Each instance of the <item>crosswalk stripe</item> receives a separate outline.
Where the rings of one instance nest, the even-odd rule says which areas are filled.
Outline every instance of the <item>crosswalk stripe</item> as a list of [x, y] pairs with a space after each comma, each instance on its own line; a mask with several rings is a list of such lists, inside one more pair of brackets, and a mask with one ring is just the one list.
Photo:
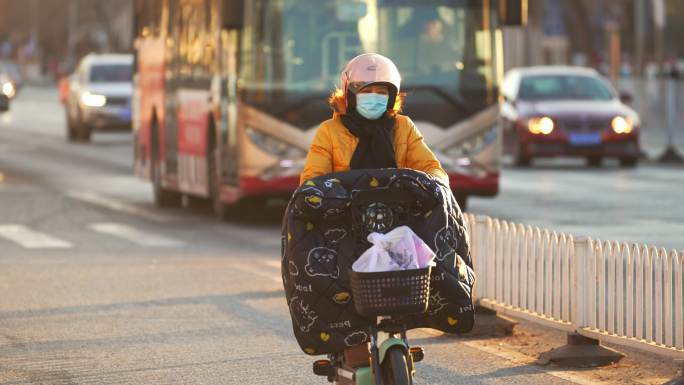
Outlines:
[[133, 227], [118, 223], [91, 223], [88, 227], [97, 232], [113, 236], [123, 239], [141, 246], [154, 247], [177, 247], [186, 246], [185, 242], [146, 232], [141, 231]]
[[71, 198], [94, 205], [106, 208], [107, 209], [137, 216], [142, 218], [160, 223], [172, 223], [178, 221], [175, 217], [132, 205], [93, 192], [83, 191], [71, 191], [66, 194]]
[[240, 270], [247, 273], [262, 277], [270, 280], [274, 282], [282, 284], [282, 278], [280, 273], [272, 272], [272, 273], [264, 271], [263, 269], [249, 265], [244, 264], [242, 265], [238, 265], [234, 266], [235, 269]]
[[260, 262], [263, 264], [263, 265], [278, 269], [279, 270], [280, 270], [282, 263], [280, 260], [264, 260]]
[[0, 225], [0, 237], [7, 239], [20, 245], [26, 248], [30, 248], [34, 249], [39, 248], [71, 248], [72, 244], [66, 241], [60, 239], [31, 229], [22, 225]]

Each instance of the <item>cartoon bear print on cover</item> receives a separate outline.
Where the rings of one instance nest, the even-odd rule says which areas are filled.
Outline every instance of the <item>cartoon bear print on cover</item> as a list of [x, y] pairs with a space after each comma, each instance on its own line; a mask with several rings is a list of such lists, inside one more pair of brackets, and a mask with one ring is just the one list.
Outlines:
[[305, 267], [306, 274], [312, 277], [317, 276], [329, 277], [335, 279], [339, 278], [339, 267], [337, 264], [337, 254], [335, 250], [324, 247], [315, 247], [309, 253], [307, 259], [307, 264]]
[[[381, 189], [409, 191], [415, 198], [408, 224], [440, 257], [431, 275], [431, 301], [427, 314], [407, 317], [408, 328], [429, 327], [451, 333], [468, 331], [472, 327], [473, 311], [471, 296], [474, 274], [462, 215], [448, 187], [420, 172], [409, 170], [386, 169], [382, 170], [362, 170], [319, 177], [306, 182], [294, 194], [288, 205], [283, 223], [282, 268], [283, 283], [293, 324], [294, 334], [304, 353], [315, 355], [339, 352], [345, 347], [365, 342], [370, 321], [356, 313], [350, 289], [348, 271], [355, 260], [369, 247], [368, 242], [355, 231], [352, 225], [351, 204], [354, 191]], [[372, 211], [374, 225], [381, 225], [386, 218], [385, 213], [375, 207]]]
[[433, 249], [436, 255], [435, 258], [440, 261], [443, 261], [446, 257], [451, 255], [456, 252], [457, 246], [457, 241], [455, 237], [453, 227], [449, 226], [445, 226], [436, 233], [434, 239], [434, 245]]
[[446, 299], [442, 297], [439, 291], [433, 290], [430, 294], [430, 299], [428, 308], [427, 313], [431, 315], [434, 315], [441, 311], [446, 307], [448, 303]]

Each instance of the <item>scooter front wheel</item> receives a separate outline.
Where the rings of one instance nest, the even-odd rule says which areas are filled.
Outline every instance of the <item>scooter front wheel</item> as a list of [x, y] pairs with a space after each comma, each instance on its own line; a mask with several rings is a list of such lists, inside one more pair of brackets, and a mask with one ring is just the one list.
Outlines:
[[409, 370], [405, 351], [399, 347], [393, 347], [388, 350], [385, 355], [385, 358], [382, 364], [383, 380], [383, 385], [411, 385]]

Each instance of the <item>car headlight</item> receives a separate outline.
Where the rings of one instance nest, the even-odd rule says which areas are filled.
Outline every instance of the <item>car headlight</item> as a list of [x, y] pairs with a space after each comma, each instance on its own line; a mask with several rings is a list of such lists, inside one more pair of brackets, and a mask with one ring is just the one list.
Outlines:
[[94, 94], [87, 91], [81, 94], [81, 101], [85, 106], [92, 107], [101, 107], [105, 105], [107, 100], [104, 95]]
[[633, 131], [633, 121], [629, 118], [625, 118], [621, 116], [617, 116], [612, 119], [611, 123], [611, 127], [615, 133], [620, 134], [627, 134]]
[[493, 125], [489, 130], [479, 133], [448, 148], [444, 151], [445, 155], [454, 158], [462, 158], [474, 155], [481, 151], [496, 140], [498, 129], [497, 125]]
[[546, 116], [540, 117], [534, 117], [529, 119], [527, 126], [529, 131], [534, 134], [540, 134], [547, 135], [551, 133], [554, 129], [554, 123], [551, 118]]
[[294, 159], [306, 156], [306, 152], [283, 141], [274, 137], [249, 127], [244, 130], [251, 141], [251, 142], [265, 152], [279, 158], [283, 158]]
[[2, 85], [2, 93], [4, 93], [7, 97], [11, 98], [15, 95], [16, 91], [15, 87], [14, 86], [11, 82], [4, 82]]

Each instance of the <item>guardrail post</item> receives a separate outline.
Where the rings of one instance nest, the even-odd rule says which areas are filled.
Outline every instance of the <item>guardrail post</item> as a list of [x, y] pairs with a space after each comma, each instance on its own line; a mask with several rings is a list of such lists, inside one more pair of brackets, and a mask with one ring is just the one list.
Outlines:
[[[588, 323], [589, 314], [588, 313], [589, 301], [595, 301], [595, 290], [587, 290], [591, 280], [595, 280], [595, 269], [591, 267], [594, 262], [593, 243], [589, 237], [576, 237], [574, 241], [572, 259], [572, 305], [571, 320], [576, 332], [568, 333], [566, 345], [551, 350], [541, 354], [538, 363], [545, 364], [552, 362], [562, 366], [585, 367], [591, 367], [607, 365], [618, 361], [625, 356], [614, 350], [601, 345], [598, 340], [581, 335], [580, 332]], [[594, 292], [594, 296], [588, 295]]]
[[473, 257], [474, 269], [478, 278], [476, 284], [475, 291], [478, 298], [487, 297], [487, 283], [488, 279], [494, 279], [490, 276], [492, 272], [487, 271], [486, 267], [490, 252], [487, 241], [488, 235], [488, 224], [490, 221], [489, 217], [481, 215], [475, 217], [474, 242], [475, 247], [474, 250], [475, 255]]
[[571, 321], [574, 325], [576, 329], [581, 329], [587, 325], [586, 305], [587, 295], [587, 268], [588, 266], [587, 257], [590, 247], [591, 239], [582, 236], [574, 239], [573, 252], [571, 260], [572, 266], [572, 302]]

